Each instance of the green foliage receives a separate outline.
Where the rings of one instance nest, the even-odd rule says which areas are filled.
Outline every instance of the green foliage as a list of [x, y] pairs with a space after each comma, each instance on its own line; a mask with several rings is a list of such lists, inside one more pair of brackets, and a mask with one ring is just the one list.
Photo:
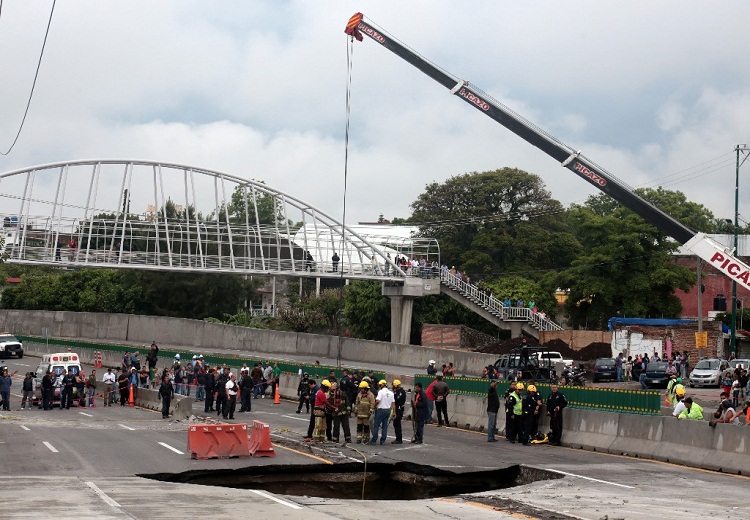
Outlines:
[[476, 279], [495, 274], [511, 272], [537, 272], [567, 266], [580, 249], [575, 237], [566, 229], [562, 205], [552, 198], [539, 177], [517, 169], [504, 168], [496, 171], [475, 172], [453, 177], [441, 184], [433, 183], [426, 186], [425, 190], [412, 205], [413, 213], [410, 220], [420, 225], [420, 235], [439, 239], [443, 264], [453, 265]]
[[363, 281], [354, 281], [347, 287], [344, 311], [344, 317], [350, 334], [355, 337], [381, 341], [388, 341], [390, 337], [390, 303], [388, 299], [381, 295], [381, 284], [377, 282]]
[[518, 299], [522, 299], [526, 303], [533, 299], [538, 309], [554, 314], [556, 307], [556, 301], [554, 297], [553, 292], [539, 282], [515, 275], [512, 275], [485, 280], [481, 283], [481, 287], [491, 290], [494, 297], [503, 302], [508, 297], [514, 304]]

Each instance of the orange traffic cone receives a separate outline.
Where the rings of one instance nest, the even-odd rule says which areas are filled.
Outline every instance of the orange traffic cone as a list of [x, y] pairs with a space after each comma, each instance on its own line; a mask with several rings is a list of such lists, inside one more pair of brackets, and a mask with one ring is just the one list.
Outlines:
[[131, 384], [130, 387], [128, 406], [133, 407], [135, 406], [134, 389], [134, 385]]
[[274, 404], [280, 404], [279, 386], [277, 383], [275, 386], [274, 400]]

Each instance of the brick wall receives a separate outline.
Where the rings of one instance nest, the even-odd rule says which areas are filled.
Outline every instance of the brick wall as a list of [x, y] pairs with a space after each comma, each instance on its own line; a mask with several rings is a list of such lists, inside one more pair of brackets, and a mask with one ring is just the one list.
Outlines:
[[542, 344], [558, 339], [563, 341], [572, 349], [578, 351], [592, 343], [596, 343], [600, 342], [607, 343], [611, 343], [612, 339], [612, 332], [608, 331], [599, 331], [577, 330], [567, 329], [559, 331], [544, 331], [540, 332], [539, 341]]
[[458, 325], [445, 325], [423, 324], [421, 334], [421, 345], [431, 347], [457, 349], [462, 348], [471, 349], [496, 341], [496, 338], [480, 332], [469, 327]]

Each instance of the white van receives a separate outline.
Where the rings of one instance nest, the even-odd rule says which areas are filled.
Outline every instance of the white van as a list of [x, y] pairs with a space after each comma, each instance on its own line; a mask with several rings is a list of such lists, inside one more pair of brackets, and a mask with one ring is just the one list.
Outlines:
[[[78, 354], [70, 352], [64, 352], [62, 353], [44, 354], [36, 370], [35, 377], [36, 398], [40, 404], [41, 400], [42, 379], [47, 372], [51, 371], [55, 379], [65, 371], [69, 371], [75, 376], [79, 374], [81, 370], [81, 360]], [[55, 387], [53, 397], [53, 403], [60, 400], [60, 389]], [[73, 399], [77, 398], [77, 391], [74, 387], [73, 394]]]

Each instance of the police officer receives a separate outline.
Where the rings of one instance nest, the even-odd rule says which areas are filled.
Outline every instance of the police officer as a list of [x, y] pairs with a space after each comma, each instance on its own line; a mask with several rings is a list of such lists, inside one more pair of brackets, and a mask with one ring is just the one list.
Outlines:
[[228, 368], [225, 368], [216, 380], [215, 388], [216, 394], [216, 407], [217, 415], [226, 416], [228, 409], [228, 400], [226, 390], [226, 385], [229, 380]]
[[529, 384], [527, 389], [527, 393], [522, 400], [522, 435], [521, 440], [523, 445], [528, 446], [532, 437], [536, 432], [536, 421], [541, 409], [542, 401], [536, 391], [535, 385]]
[[512, 440], [511, 434], [513, 426], [513, 410], [514, 402], [512, 405], [509, 399], [512, 393], [516, 391], [516, 381], [511, 381], [508, 389], [504, 392], [505, 412], [505, 422], [506, 426], [505, 430], [506, 438], [508, 441]]
[[298, 407], [296, 411], [297, 414], [300, 414], [303, 404], [306, 408], [306, 413], [310, 413], [310, 397], [309, 374], [305, 372], [298, 386], [297, 394], [298, 396]]
[[563, 427], [563, 410], [567, 405], [566, 397], [558, 391], [558, 387], [555, 383], [550, 386], [551, 393], [546, 402], [547, 414], [550, 418], [550, 426], [552, 433], [549, 444], [555, 446], [560, 446]]
[[204, 378], [205, 396], [204, 413], [208, 413], [214, 410], [214, 391], [216, 382], [215, 381], [215, 374], [213, 368], [210, 368]]
[[523, 383], [518, 382], [512, 392], [510, 392], [506, 400], [506, 436], [511, 443], [515, 443], [517, 440], [521, 440], [522, 428], [522, 401], [520, 394], [524, 388]]
[[405, 391], [401, 386], [400, 380], [394, 378], [393, 384], [392, 382], [395, 404], [395, 414], [393, 419], [393, 423], [396, 439], [390, 442], [393, 444], [402, 444], [402, 420], [407, 396]]

